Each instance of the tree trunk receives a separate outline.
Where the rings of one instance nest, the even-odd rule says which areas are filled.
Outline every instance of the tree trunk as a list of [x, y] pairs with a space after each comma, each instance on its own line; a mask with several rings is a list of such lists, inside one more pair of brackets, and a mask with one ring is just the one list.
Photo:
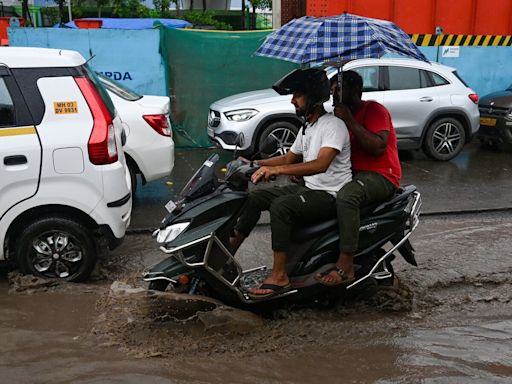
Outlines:
[[206, 0], [203, 0], [203, 12], [205, 12], [207, 8], [206, 4]]
[[188, 9], [193, 10], [194, 6], [194, 0], [191, 0], [190, 3], [190, 8]]
[[253, 4], [252, 10], [251, 21], [251, 29], [255, 30], [256, 28], [256, 8]]
[[245, 0], [241, 0], [241, 8], [242, 6], [241, 15], [241, 29], [244, 30], [246, 29], [245, 18]]

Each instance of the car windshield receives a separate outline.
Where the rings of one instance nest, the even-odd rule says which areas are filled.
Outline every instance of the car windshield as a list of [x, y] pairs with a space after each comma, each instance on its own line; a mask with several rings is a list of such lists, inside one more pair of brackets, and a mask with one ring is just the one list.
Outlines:
[[118, 96], [126, 100], [130, 101], [134, 101], [138, 100], [143, 97], [143, 96], [110, 78], [96, 71], [96, 74], [106, 89]]

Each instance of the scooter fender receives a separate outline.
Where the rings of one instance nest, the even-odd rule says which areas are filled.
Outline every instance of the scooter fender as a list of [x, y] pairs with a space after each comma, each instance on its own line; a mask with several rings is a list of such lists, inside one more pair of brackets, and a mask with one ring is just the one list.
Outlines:
[[[178, 281], [179, 276], [189, 273], [191, 269], [182, 263], [173, 255], [154, 265], [145, 271], [144, 270], [143, 279], [146, 281], [156, 280], [164, 278], [165, 280], [170, 279], [176, 281]], [[189, 261], [194, 262], [194, 259]]]

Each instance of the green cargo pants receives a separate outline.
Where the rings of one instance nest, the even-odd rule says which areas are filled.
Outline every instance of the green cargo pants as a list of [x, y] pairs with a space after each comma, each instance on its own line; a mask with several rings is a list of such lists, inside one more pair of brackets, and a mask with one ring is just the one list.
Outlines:
[[336, 204], [340, 235], [340, 251], [350, 253], [354, 253], [358, 250], [360, 219], [360, 208], [387, 200], [395, 193], [396, 187], [387, 178], [376, 172], [362, 171], [354, 174], [352, 181], [348, 183], [337, 193]]
[[292, 228], [334, 218], [336, 213], [335, 197], [326, 191], [314, 190], [298, 185], [288, 185], [280, 187], [274, 187], [252, 191], [249, 196], [235, 229], [240, 233], [247, 237], [258, 222], [262, 211], [269, 210], [270, 212], [272, 239], [272, 250], [277, 251], [287, 251], [291, 241]]

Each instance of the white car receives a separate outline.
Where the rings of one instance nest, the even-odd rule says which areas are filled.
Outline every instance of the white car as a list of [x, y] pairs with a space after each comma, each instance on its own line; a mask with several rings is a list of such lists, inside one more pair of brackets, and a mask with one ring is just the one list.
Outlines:
[[168, 96], [160, 96], [140, 95], [132, 90], [102, 74], [98, 73], [98, 77], [107, 90], [122, 121], [127, 138], [124, 148], [126, 158], [132, 181], [132, 194], [135, 194], [137, 183], [137, 174], [141, 174], [142, 184], [170, 175], [174, 166], [174, 144], [172, 136], [172, 129], [169, 117], [170, 102]]
[[[375, 100], [385, 105], [390, 112], [397, 135], [399, 149], [423, 149], [428, 156], [437, 160], [449, 160], [458, 154], [479, 128], [478, 95], [468, 87], [453, 68], [436, 63], [428, 63], [416, 60], [395, 58], [353, 60], [344, 65], [344, 70], [354, 70], [363, 77], [363, 100]], [[227, 150], [235, 150], [238, 133], [243, 133], [245, 141], [238, 150], [250, 157], [257, 153], [268, 136], [274, 137], [279, 143], [279, 153], [283, 154], [289, 149], [295, 138], [301, 123], [290, 101], [291, 95], [282, 96], [270, 88], [262, 90], [238, 94], [214, 102], [209, 109], [207, 133], [213, 142]], [[331, 79], [338, 72], [333, 68], [326, 68], [327, 76]], [[332, 100], [325, 104], [327, 111], [332, 111]]]
[[76, 281], [86, 280], [94, 267], [99, 249], [99, 237], [105, 237], [111, 249], [120, 244], [130, 222], [132, 205], [129, 178], [122, 149], [122, 129], [121, 122], [107, 93], [79, 53], [72, 51], [36, 48], [0, 47], [0, 260], [14, 261], [23, 273]]

